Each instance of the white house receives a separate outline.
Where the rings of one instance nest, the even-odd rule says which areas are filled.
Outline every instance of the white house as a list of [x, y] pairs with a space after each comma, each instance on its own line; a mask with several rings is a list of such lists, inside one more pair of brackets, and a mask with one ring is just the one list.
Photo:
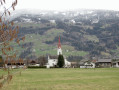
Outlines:
[[[61, 43], [60, 42], [60, 36], [59, 39], [57, 51], [57, 56], [48, 56], [48, 62], [46, 66], [48, 67], [46, 68], [55, 67], [57, 65], [58, 59], [58, 55], [62, 55]], [[65, 64], [64, 67], [70, 67], [71, 65], [72, 64], [68, 61], [67, 60], [65, 56], [64, 55], [64, 60]]]
[[89, 62], [85, 62], [84, 66], [86, 67], [84, 68], [95, 68], [95, 64], [93, 62], [87, 63]]
[[80, 68], [95, 68], [95, 63], [90, 61], [80, 61], [79, 66], [80, 64]]
[[113, 67], [115, 67], [119, 68], [119, 61], [115, 61], [114, 63], [113, 61]]
[[50, 67], [55, 67], [57, 65], [58, 59], [57, 61], [58, 56], [48, 56], [48, 61], [47, 66]]

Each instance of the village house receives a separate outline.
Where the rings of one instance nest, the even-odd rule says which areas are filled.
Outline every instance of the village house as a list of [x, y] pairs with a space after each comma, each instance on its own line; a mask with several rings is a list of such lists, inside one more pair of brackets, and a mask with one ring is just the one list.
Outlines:
[[88, 60], [81, 60], [79, 63], [80, 68], [95, 68], [95, 62]]
[[48, 61], [47, 65], [51, 67], [56, 67], [57, 65], [57, 60], [58, 62], [57, 58], [58, 60], [58, 56], [48, 56]]
[[36, 60], [32, 60], [28, 63], [31, 65], [33, 65], [37, 64], [37, 61]]
[[30, 66], [40, 66], [39, 61], [37, 60], [24, 60], [25, 65], [29, 67]]
[[112, 59], [98, 59], [96, 63], [96, 67], [104, 68], [108, 67], [112, 67]]
[[112, 63], [113, 67], [115, 67], [119, 68], [119, 61], [116, 61]]
[[112, 59], [112, 67], [114, 67], [119, 68], [119, 59]]
[[71, 67], [74, 68], [80, 67], [79, 66], [78, 62], [71, 62]]
[[17, 68], [24, 67], [24, 65], [25, 65], [23, 60], [21, 59], [17, 60], [4, 60], [5, 66], [7, 68]]

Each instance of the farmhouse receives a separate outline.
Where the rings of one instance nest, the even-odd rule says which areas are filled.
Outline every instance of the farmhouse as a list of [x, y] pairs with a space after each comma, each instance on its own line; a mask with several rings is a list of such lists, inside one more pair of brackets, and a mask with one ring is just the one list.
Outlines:
[[[58, 59], [58, 55], [60, 55], [61, 54], [62, 56], [62, 49], [61, 49], [60, 36], [59, 39], [57, 51], [57, 56], [48, 56], [48, 62], [46, 66], [48, 67], [46, 68], [52, 67], [56, 67], [57, 65]], [[67, 60], [65, 56], [63, 56], [64, 58], [65, 66], [63, 67], [70, 67], [71, 65], [72, 64], [68, 61]]]
[[78, 63], [79, 62], [71, 62], [71, 67], [73, 68], [77, 68], [79, 66]]
[[109, 59], [98, 59], [96, 63], [96, 67], [103, 67], [101, 68], [111, 67], [112, 66], [112, 62], [111, 61], [113, 60]]
[[119, 60], [114, 60], [116, 61], [112, 61], [112, 66], [115, 67], [119, 68]]
[[95, 62], [87, 60], [84, 60], [80, 61], [79, 65], [81, 69], [82, 68], [95, 68]]
[[4, 60], [5, 67], [8, 68], [15, 68], [24, 67], [24, 65], [25, 65], [23, 60], [21, 59], [17, 60]]

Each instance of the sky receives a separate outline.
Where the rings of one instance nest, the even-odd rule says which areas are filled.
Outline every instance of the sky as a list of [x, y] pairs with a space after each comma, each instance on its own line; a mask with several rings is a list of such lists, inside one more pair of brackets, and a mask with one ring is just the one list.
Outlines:
[[18, 4], [16, 8], [17, 9], [33, 9], [48, 10], [68, 10], [83, 9], [99, 9], [114, 10], [119, 10], [119, 0], [18, 0]]

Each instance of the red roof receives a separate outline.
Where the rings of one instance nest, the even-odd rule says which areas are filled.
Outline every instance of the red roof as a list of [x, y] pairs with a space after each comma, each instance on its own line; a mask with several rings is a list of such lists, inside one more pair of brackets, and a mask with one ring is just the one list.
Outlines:
[[58, 48], [61, 48], [60, 37], [59, 35], [59, 37]]

